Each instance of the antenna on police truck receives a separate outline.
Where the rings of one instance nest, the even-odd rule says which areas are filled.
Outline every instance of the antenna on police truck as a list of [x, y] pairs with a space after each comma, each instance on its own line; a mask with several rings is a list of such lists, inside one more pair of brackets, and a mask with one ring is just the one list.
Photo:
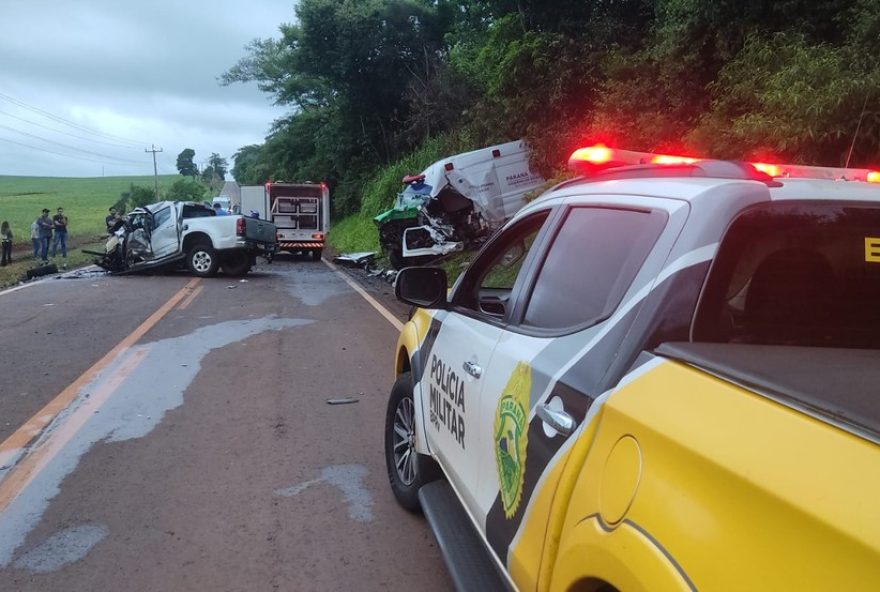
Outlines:
[[849, 168], [849, 164], [860, 127], [862, 121], [865, 113], [866, 107], [870, 93], [870, 88], [866, 93], [866, 95], [861, 112], [850, 148], [848, 154], [845, 164], [844, 168]]

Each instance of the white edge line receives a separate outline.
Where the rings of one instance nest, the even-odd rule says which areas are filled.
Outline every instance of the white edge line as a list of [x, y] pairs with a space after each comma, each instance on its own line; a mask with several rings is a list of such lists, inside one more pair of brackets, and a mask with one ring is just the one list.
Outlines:
[[325, 259], [321, 259], [330, 269], [336, 273], [353, 289], [360, 295], [400, 332], [403, 330], [404, 324], [398, 319], [386, 308], [371, 296], [360, 286], [339, 269], [332, 263]]

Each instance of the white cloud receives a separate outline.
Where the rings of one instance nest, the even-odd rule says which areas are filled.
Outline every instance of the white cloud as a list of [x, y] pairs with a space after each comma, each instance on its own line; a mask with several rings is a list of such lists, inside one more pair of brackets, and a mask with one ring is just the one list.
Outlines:
[[0, 175], [77, 176], [152, 174], [152, 155], [143, 151], [155, 144], [165, 151], [158, 156], [159, 172], [174, 173], [177, 154], [185, 148], [195, 149], [197, 163], [216, 152], [232, 163], [232, 154], [244, 145], [261, 143], [275, 119], [286, 113], [252, 84], [220, 87], [216, 78], [245, 55], [244, 47], [255, 38], [278, 37], [280, 24], [294, 20], [293, 0], [262, 0], [258, 3], [224, 4], [199, 0], [162, 0], [137, 4], [113, 0], [3, 0], [4, 33], [0, 41]]

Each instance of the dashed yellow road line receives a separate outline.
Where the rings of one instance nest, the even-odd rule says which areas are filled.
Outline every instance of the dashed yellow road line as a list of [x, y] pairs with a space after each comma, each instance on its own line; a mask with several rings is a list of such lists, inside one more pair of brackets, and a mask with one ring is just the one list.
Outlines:
[[340, 275], [340, 277], [372, 306], [395, 327], [398, 331], [402, 331], [404, 324], [392, 314], [388, 309], [383, 306], [371, 296], [360, 286], [348, 277], [345, 273], [341, 271], [332, 263], [323, 258], [324, 263], [333, 271]]
[[[97, 375], [122, 353], [133, 345], [141, 338], [184, 298], [191, 294], [196, 285], [200, 282], [200, 278], [194, 278], [189, 282], [97, 362], [67, 387], [4, 441], [0, 445], [0, 458], [10, 457], [26, 447], [54, 420], [57, 415], [69, 406], [77, 396], [82, 387], [93, 381]], [[13, 482], [13, 476], [20, 466], [16, 466], [0, 483], [0, 513], [17, 494], [17, 490], [13, 491], [8, 482]]]

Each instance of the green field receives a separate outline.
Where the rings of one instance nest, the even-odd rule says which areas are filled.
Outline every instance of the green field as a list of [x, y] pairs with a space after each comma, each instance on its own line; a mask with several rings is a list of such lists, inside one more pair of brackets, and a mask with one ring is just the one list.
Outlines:
[[[132, 184], [150, 188], [154, 187], [154, 178], [149, 176], [82, 178], [0, 176], [0, 221], [9, 221], [14, 237], [14, 246], [30, 245], [30, 225], [40, 215], [42, 208], [48, 208], [53, 216], [58, 207], [63, 207], [69, 219], [69, 238], [102, 235], [104, 231], [104, 219], [109, 209]], [[168, 189], [174, 181], [180, 179], [180, 175], [166, 175], [158, 177], [160, 192]]]
[[[81, 252], [80, 248], [100, 250], [106, 237], [104, 220], [110, 206], [118, 201], [122, 193], [129, 191], [132, 184], [149, 188], [154, 187], [154, 178], [150, 176], [83, 178], [0, 176], [0, 221], [9, 221], [14, 237], [13, 253], [14, 261], [12, 265], [0, 268], [0, 288], [10, 286], [24, 279], [28, 269], [38, 264], [32, 257], [30, 233], [30, 225], [40, 215], [42, 208], [48, 208], [53, 216], [58, 207], [62, 207], [69, 219], [68, 252], [67, 265], [69, 269], [91, 263], [93, 257]], [[159, 193], [164, 193], [181, 176], [177, 175], [159, 176]]]

